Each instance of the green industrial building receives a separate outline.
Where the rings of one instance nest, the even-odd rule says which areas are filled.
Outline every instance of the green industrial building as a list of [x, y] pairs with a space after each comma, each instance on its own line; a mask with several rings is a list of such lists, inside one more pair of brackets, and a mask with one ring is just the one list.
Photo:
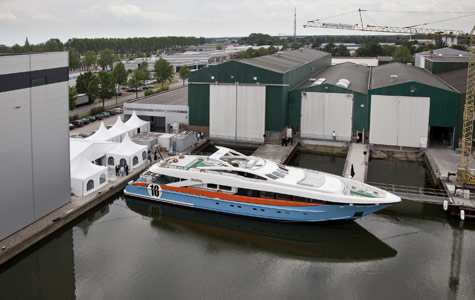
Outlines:
[[190, 73], [189, 98], [190, 115], [189, 119], [190, 129], [207, 132], [211, 138], [258, 143], [264, 143], [264, 135], [269, 139], [278, 139], [286, 134], [286, 129], [289, 125], [304, 139], [336, 139], [342, 141], [357, 141], [374, 144], [398, 147], [424, 148], [431, 145], [444, 144], [453, 147], [458, 144], [463, 107], [463, 94], [427, 70], [399, 63], [393, 63], [375, 67], [369, 67], [348, 63], [330, 66], [330, 54], [310, 49], [301, 49], [257, 58], [233, 61]]
[[331, 54], [324, 52], [305, 48], [251, 59], [235, 60], [193, 72], [189, 75], [189, 94], [188, 99], [190, 111], [189, 124], [191, 129], [208, 133], [212, 138], [260, 143], [264, 143], [264, 135], [278, 138], [280, 133], [289, 125], [289, 91], [304, 82], [323, 69], [331, 65]]

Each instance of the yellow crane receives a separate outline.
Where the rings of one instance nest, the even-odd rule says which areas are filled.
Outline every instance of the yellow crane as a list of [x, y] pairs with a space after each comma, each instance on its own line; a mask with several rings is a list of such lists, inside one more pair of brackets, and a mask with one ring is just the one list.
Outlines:
[[466, 97], [464, 110], [462, 134], [461, 151], [461, 163], [457, 174], [457, 178], [464, 183], [475, 184], [475, 176], [470, 171], [470, 164], [472, 148], [473, 134], [473, 125], [475, 114], [474, 98], [475, 94], [475, 53], [473, 41], [474, 40], [473, 36], [475, 29], [475, 25], [470, 32], [470, 41], [468, 50], [469, 52], [467, 78]]

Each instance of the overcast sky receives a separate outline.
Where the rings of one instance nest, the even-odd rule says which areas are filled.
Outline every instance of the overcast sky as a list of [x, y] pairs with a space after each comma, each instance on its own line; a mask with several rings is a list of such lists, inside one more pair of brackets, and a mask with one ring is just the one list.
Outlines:
[[[293, 35], [294, 6], [297, 8], [297, 35], [344, 34], [358, 34], [358, 32], [329, 30], [312, 28], [304, 29], [303, 25], [309, 20], [319, 19], [361, 9], [393, 12], [366, 12], [362, 22], [373, 25], [407, 26], [442, 20], [463, 15], [446, 12], [463, 12], [467, 14], [475, 12], [475, 0], [400, 0], [396, 1], [362, 0], [231, 0], [74, 0], [0, 0], [0, 43], [10, 46], [16, 43], [23, 45], [27, 36], [31, 43], [40, 43], [52, 38], [58, 38], [64, 42], [73, 37], [127, 37], [172, 36], [195, 36], [199, 37], [246, 36], [254, 32], [276, 35]], [[431, 24], [426, 28], [459, 29], [469, 32], [475, 23], [475, 15], [465, 18]], [[340, 17], [324, 19], [328, 22], [356, 24], [360, 22], [357, 12]], [[430, 12], [432, 13], [397, 13], [393, 11]]]

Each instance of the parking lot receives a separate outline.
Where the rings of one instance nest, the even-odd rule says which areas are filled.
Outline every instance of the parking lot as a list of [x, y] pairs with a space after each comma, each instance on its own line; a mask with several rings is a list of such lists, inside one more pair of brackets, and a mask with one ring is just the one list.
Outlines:
[[120, 115], [116, 115], [105, 118], [103, 120], [97, 120], [93, 122], [78, 128], [73, 128], [75, 129], [70, 130], [70, 136], [77, 135], [81, 133], [89, 133], [98, 129], [101, 121], [107, 126], [110, 125], [112, 126], [116, 121], [118, 117], [121, 117], [123, 121], [123, 114], [118, 114]]

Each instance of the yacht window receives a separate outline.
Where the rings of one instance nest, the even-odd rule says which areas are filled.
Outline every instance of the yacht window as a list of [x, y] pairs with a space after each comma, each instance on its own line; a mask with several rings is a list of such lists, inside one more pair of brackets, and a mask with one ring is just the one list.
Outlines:
[[274, 199], [275, 195], [275, 194], [271, 192], [261, 191], [260, 193], [260, 197], [265, 198]]
[[270, 178], [275, 180], [279, 178], [278, 177], [272, 174], [266, 174], [266, 176]]
[[217, 189], [217, 185], [215, 184], [208, 183], [207, 186], [208, 188]]
[[276, 199], [283, 200], [292, 200], [292, 196], [284, 194], [276, 194]]
[[302, 202], [307, 202], [307, 198], [297, 196], [293, 196], [293, 200], [295, 201]]
[[229, 186], [221, 185], [218, 187], [222, 190], [230, 191], [233, 189]]

